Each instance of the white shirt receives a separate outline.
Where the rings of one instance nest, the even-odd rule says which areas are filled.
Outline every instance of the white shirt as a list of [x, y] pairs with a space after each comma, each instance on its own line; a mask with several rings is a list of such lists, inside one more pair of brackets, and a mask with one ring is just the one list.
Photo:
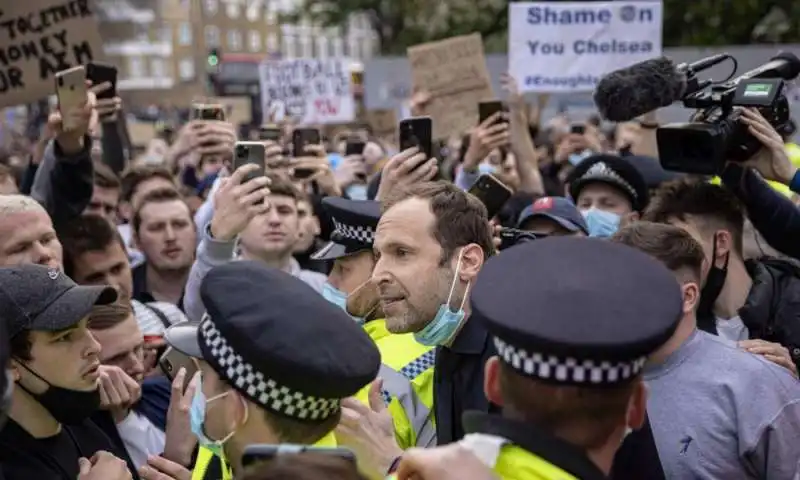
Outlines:
[[719, 336], [734, 342], [736, 342], [749, 339], [749, 331], [739, 316], [728, 319], [724, 319], [716, 317], [716, 327]]
[[149, 456], [158, 455], [162, 454], [165, 446], [165, 433], [151, 423], [149, 419], [131, 410], [127, 417], [121, 422], [117, 424], [117, 428], [129, 455], [137, 469], [141, 466], [147, 464], [147, 460]]

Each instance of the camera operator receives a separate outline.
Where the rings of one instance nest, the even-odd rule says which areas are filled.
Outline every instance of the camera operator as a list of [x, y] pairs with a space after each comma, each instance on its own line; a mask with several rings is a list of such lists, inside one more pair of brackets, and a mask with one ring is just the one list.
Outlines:
[[800, 259], [800, 244], [796, 240], [800, 235], [800, 210], [787, 198], [769, 186], [764, 179], [773, 181], [787, 186], [796, 193], [800, 193], [800, 178], [797, 167], [792, 164], [781, 136], [756, 109], [744, 109], [742, 119], [751, 134], [763, 143], [764, 147], [750, 160], [744, 164], [729, 163], [721, 177], [725, 186], [733, 192], [747, 210], [747, 215], [755, 228], [774, 249], [793, 258]]
[[797, 365], [800, 361], [800, 319], [798, 315], [800, 303], [800, 269], [790, 262], [771, 258], [745, 261], [743, 257], [743, 232], [744, 214], [735, 196], [723, 187], [702, 181], [685, 180], [666, 184], [657, 190], [644, 214], [644, 220], [671, 224], [684, 229], [702, 245], [709, 263], [697, 313], [698, 328], [738, 343], [739, 347], [784, 367], [797, 376]]

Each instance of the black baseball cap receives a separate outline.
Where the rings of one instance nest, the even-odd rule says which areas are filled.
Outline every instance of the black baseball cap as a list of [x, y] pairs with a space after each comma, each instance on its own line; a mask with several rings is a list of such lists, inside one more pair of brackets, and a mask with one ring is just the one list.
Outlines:
[[74, 326], [89, 314], [93, 306], [111, 304], [117, 300], [117, 292], [112, 286], [79, 286], [60, 270], [40, 265], [29, 264], [18, 266], [0, 268], [0, 315], [6, 328], [9, 339], [23, 331], [58, 331]]

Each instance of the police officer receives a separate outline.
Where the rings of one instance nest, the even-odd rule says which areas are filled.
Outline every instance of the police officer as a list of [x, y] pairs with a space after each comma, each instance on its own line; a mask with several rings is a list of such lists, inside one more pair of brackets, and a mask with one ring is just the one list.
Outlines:
[[[426, 447], [434, 445], [436, 438], [433, 409], [433, 368], [436, 351], [431, 347], [422, 345], [415, 340], [413, 334], [391, 334], [386, 328], [379, 305], [378, 292], [370, 280], [374, 262], [372, 249], [376, 226], [380, 218], [380, 206], [379, 202], [351, 200], [339, 197], [328, 197], [322, 200], [322, 206], [331, 217], [334, 227], [330, 242], [311, 257], [316, 260], [333, 260], [333, 267], [322, 292], [326, 299], [348, 313], [355, 322], [363, 325], [365, 330], [375, 342], [381, 354], [382, 364], [379, 376], [382, 380], [382, 396], [392, 415], [398, 445], [403, 449], [415, 446]], [[364, 389], [357, 397], [368, 404], [368, 389]]]
[[470, 412], [463, 419], [468, 435], [461, 441], [505, 479], [603, 479], [609, 475], [616, 450], [630, 430], [641, 427], [645, 418], [646, 391], [640, 374], [648, 356], [672, 336], [681, 314], [683, 296], [672, 272], [642, 252], [596, 239], [573, 238], [550, 238], [519, 245], [490, 260], [479, 274], [471, 299], [472, 313], [485, 322], [499, 354], [487, 362], [484, 386], [488, 400], [504, 406], [502, 416]]
[[[242, 452], [247, 445], [259, 443], [289, 443], [323, 446], [336, 446], [333, 430], [341, 417], [341, 399], [354, 395], [377, 377], [380, 361], [380, 353], [364, 331], [339, 309], [335, 308], [302, 281], [288, 274], [253, 261], [237, 261], [212, 269], [202, 282], [200, 294], [207, 311], [199, 325], [179, 324], [167, 330], [165, 338], [173, 348], [200, 360], [200, 382], [190, 409], [191, 428], [203, 447], [196, 463], [192, 478], [203, 479], [209, 460], [209, 451], [228, 460], [234, 471], [241, 471]], [[225, 471], [223, 478], [232, 478], [231, 471]]]

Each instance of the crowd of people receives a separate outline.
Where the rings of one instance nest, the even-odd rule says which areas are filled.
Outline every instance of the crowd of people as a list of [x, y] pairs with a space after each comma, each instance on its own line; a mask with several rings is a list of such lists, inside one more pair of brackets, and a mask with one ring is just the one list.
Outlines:
[[[39, 136], [23, 149], [6, 149], [0, 159], [0, 358], [7, 366], [2, 386], [5, 423], [0, 434], [0, 477], [11, 480], [48, 479], [94, 480], [309, 479], [738, 479], [791, 480], [800, 477], [800, 211], [795, 203], [800, 187], [790, 124], [776, 131], [756, 109], [745, 109], [741, 120], [764, 147], [745, 163], [729, 163], [716, 180], [662, 170], [658, 161], [656, 112], [627, 123], [539, 117], [546, 98], [530, 106], [506, 77], [506, 108], [459, 136], [443, 140], [430, 159], [421, 148], [403, 149], [358, 124], [299, 153], [288, 149], [294, 125], [281, 125], [282, 138], [264, 141], [266, 167], [232, 162], [241, 128], [222, 120], [192, 119], [154, 140], [144, 152], [127, 145], [120, 127], [121, 99], [98, 99], [92, 91], [78, 108], [51, 113]], [[483, 175], [491, 175], [514, 192], [495, 216], [468, 189]], [[421, 89], [408, 101], [413, 116], [425, 116], [432, 97]], [[353, 138], [364, 144], [362, 153], [346, 152]], [[509, 246], [501, 234], [516, 231]]]

